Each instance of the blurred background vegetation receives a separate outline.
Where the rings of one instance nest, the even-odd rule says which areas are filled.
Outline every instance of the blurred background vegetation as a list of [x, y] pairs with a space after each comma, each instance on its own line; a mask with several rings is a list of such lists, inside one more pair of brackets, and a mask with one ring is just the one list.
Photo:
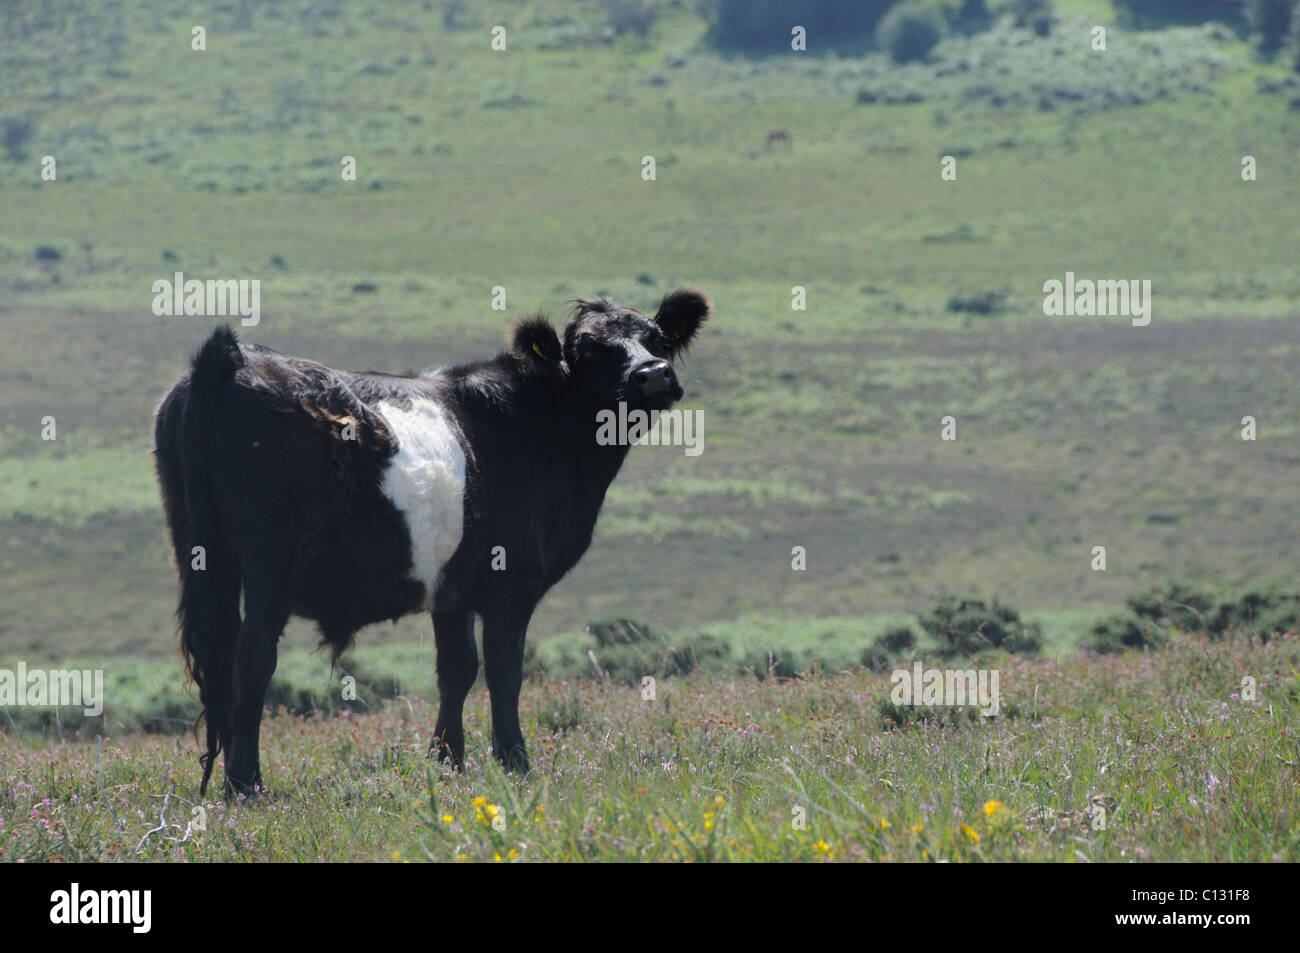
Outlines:
[[[682, 368], [688, 406], [705, 412], [705, 454], [638, 448], [610, 493], [590, 554], [543, 604], [532, 625], [534, 668], [608, 679], [718, 664], [766, 675], [990, 646], [1055, 653], [1159, 646], [1165, 627], [1253, 632], [1291, 624], [1300, 403], [1296, 229], [1300, 215], [1300, 15], [1286, 2], [754, 0], [457, 0], [185, 3], [73, 2], [0, 6], [0, 665], [81, 660], [106, 668], [140, 719], [188, 718], [194, 707], [180, 692], [171, 614], [176, 596], [150, 464], [152, 409], [216, 319], [154, 317], [151, 282], [168, 276], [260, 278], [263, 322], [243, 337], [339, 366], [403, 371], [494, 352], [515, 314], [598, 292], [646, 309], [677, 284], [696, 283], [713, 296], [717, 314]], [[366, 631], [349, 662], [370, 695], [433, 691], [429, 620], [416, 618]], [[1042, 283], [1071, 270], [1081, 277], [1152, 279], [1154, 320], [1043, 317]], [[337, 691], [307, 625], [292, 624], [275, 703], [322, 709]], [[1195, 617], [1141, 614], [1129, 603], [1168, 584], [1205, 595]], [[492, 286], [507, 287], [509, 314], [489, 309]], [[941, 157], [957, 157], [957, 181], [939, 182]], [[1240, 440], [1242, 416], [1259, 419], [1259, 441]], [[957, 441], [938, 440], [941, 417], [957, 417]], [[341, 156], [357, 157], [358, 181], [340, 180]], [[794, 545], [808, 548], [808, 572], [790, 571]], [[807, 28], [807, 52], [791, 51], [791, 26]], [[808, 310], [791, 311], [792, 286], [808, 288]], [[42, 156], [57, 158], [57, 182], [40, 180]], [[1241, 180], [1242, 156], [1257, 158], [1258, 181]], [[489, 48], [494, 25], [507, 28], [507, 52]], [[1107, 571], [1090, 568], [1094, 545], [1107, 546]], [[642, 156], [656, 157], [657, 181], [641, 180]], [[207, 51], [190, 50], [194, 25], [206, 27]], [[40, 440], [44, 416], [57, 419], [58, 440]], [[1106, 51], [1091, 48], [1096, 25], [1107, 27]]]

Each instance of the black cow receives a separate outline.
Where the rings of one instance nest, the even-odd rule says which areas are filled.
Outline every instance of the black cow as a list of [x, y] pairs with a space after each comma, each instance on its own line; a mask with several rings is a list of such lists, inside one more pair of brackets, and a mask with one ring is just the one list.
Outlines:
[[441, 702], [431, 752], [459, 766], [465, 753], [461, 708], [478, 671], [473, 615], [482, 616], [486, 677], [491, 699], [494, 753], [509, 769], [528, 770], [518, 711], [526, 630], [537, 603], [588, 549], [600, 506], [629, 449], [597, 441], [597, 414], [626, 403], [628, 410], [666, 410], [683, 392], [670, 362], [688, 346], [711, 307], [703, 294], [682, 288], [664, 298], [654, 319], [604, 300], [578, 300], [562, 340], [542, 316], [523, 320], [512, 331], [508, 350], [489, 360], [434, 369], [413, 377], [343, 371], [239, 341], [228, 327], [214, 331], [156, 412], [156, 466], [181, 583], [178, 617], [187, 671], [199, 688], [207, 730], [201, 793], [205, 793], [218, 752], [226, 752], [226, 792], [253, 792], [261, 786], [257, 738], [267, 689], [276, 665], [278, 640], [291, 613], [315, 620], [336, 658], [364, 625], [427, 609], [433, 614]]

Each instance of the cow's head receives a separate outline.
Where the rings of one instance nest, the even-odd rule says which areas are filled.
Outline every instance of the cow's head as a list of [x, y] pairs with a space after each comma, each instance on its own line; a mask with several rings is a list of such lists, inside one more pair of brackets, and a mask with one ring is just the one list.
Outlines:
[[665, 410], [684, 395], [671, 362], [684, 352], [710, 311], [710, 303], [701, 292], [681, 288], [664, 297], [654, 318], [604, 299], [578, 299], [563, 335], [563, 343], [545, 318], [531, 318], [517, 326], [511, 338], [512, 351], [541, 370], [547, 368], [562, 376], [588, 403], [608, 408], [623, 400], [630, 409]]
[[709, 313], [710, 303], [701, 293], [681, 288], [665, 297], [653, 319], [603, 299], [579, 299], [564, 334], [564, 354], [575, 385], [594, 402], [604, 407], [624, 400], [630, 409], [658, 410], [667, 408], [684, 395], [671, 361], [684, 352]]
[[564, 373], [568, 381], [589, 403], [606, 408], [623, 400], [630, 409], [665, 410], [684, 395], [671, 362], [685, 350], [708, 314], [711, 305], [703, 294], [682, 288], [664, 298], [654, 319], [603, 299], [579, 299], [564, 332], [563, 345], [548, 323], [536, 318], [517, 327], [513, 343], [516, 353]]

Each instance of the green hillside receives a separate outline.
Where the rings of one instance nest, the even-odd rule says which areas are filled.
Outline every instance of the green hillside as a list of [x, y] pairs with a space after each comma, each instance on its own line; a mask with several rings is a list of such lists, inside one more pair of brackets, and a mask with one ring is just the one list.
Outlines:
[[[944, 40], [927, 63], [896, 66], [881, 52], [857, 57], [811, 50], [755, 59], [715, 52], [695, 3], [661, 2], [645, 37], [612, 28], [608, 4], [585, 0], [479, 3], [121, 3], [0, 10], [0, 430], [0, 658], [171, 657], [174, 590], [150, 468], [151, 411], [215, 319], [154, 316], [151, 283], [170, 276], [260, 278], [262, 319], [244, 338], [340, 366], [404, 371], [495, 350], [516, 314], [599, 292], [647, 309], [679, 283], [705, 288], [717, 312], [681, 370], [689, 406], [705, 412], [704, 454], [640, 447], [611, 491], [590, 553], [538, 610], [533, 638], [578, 630], [589, 619], [624, 614], [676, 631], [701, 631], [722, 620], [890, 619], [925, 610], [943, 593], [977, 593], [1053, 619], [1090, 617], [1162, 578], [1226, 587], [1292, 583], [1299, 565], [1290, 518], [1298, 502], [1300, 121], [1295, 83], [1225, 26], [1126, 30], [1106, 3], [1061, 3], [1048, 38], [1010, 27]], [[1151, 280], [1153, 319], [1043, 316], [1043, 282], [1080, 276]], [[362, 644], [427, 639], [427, 618], [363, 632]], [[1105, 53], [1088, 47], [1093, 24], [1110, 25]], [[808, 572], [791, 571], [791, 547], [807, 547]], [[1244, 415], [1258, 419], [1258, 441], [1239, 438]], [[941, 157], [956, 157], [956, 181], [940, 181]], [[939, 440], [944, 416], [957, 418], [957, 441]], [[1256, 157], [1258, 180], [1242, 181], [1242, 156]], [[1090, 551], [1106, 546], [1108, 570], [1093, 572]], [[506, 288], [507, 313], [491, 310], [493, 287]], [[791, 310], [793, 286], [807, 289], [807, 311]], [[44, 155], [56, 157], [57, 181], [41, 180]], [[357, 181], [340, 177], [343, 156], [356, 157]], [[193, 26], [206, 27], [206, 51], [191, 50]], [[506, 27], [507, 50], [490, 48], [494, 25]], [[43, 417], [56, 418], [57, 440], [41, 440]], [[310, 645], [308, 628], [294, 624], [290, 641]], [[644, 156], [655, 158], [655, 181], [642, 179]]]

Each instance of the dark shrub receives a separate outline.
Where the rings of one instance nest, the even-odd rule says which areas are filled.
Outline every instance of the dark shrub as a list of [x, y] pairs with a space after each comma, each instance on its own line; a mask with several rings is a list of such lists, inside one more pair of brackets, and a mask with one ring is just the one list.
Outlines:
[[793, 26], [803, 26], [807, 31], [809, 53], [834, 48], [862, 47], [869, 42], [880, 19], [896, 0], [805, 0], [795, 5], [786, 0], [704, 0], [699, 6], [711, 25], [707, 37], [710, 43], [720, 49], [759, 54], [790, 52]]
[[[720, 671], [728, 654], [728, 646], [715, 636], [700, 634], [680, 644], [671, 643], [667, 634], [635, 620], [624, 618], [612, 618], [589, 623], [587, 629], [596, 642], [592, 651], [600, 668], [613, 681], [636, 685], [647, 675], [659, 678], [686, 674], [701, 666]], [[555, 674], [592, 677], [596, 672], [589, 658], [567, 659]]]
[[937, 7], [917, 2], [906, 2], [892, 8], [881, 21], [876, 31], [877, 45], [889, 52], [895, 62], [904, 63], [923, 59], [946, 34], [947, 26], [941, 11]]
[[876, 640], [877, 644], [886, 651], [893, 653], [902, 653], [912, 648], [915, 643], [914, 633], [909, 626], [898, 626], [888, 630]]
[[1054, 18], [1054, 13], [1051, 0], [1011, 0], [1007, 8], [1011, 14], [1016, 27], [1029, 30], [1040, 36], [1044, 37], [1050, 34]]
[[940, 644], [942, 653], [950, 655], [970, 655], [989, 648], [1000, 648], [1015, 654], [1036, 654], [1041, 646], [1041, 628], [1035, 623], [1024, 623], [1016, 610], [994, 599], [990, 605], [976, 599], [961, 599], [946, 597], [934, 606], [928, 615], [918, 617], [921, 627]]
[[947, 310], [959, 313], [990, 314], [999, 313], [1005, 309], [1006, 293], [999, 291], [979, 291], [981, 292], [958, 293], [951, 296], [947, 304]]
[[953, 30], [964, 35], [970, 35], [990, 28], [993, 23], [993, 16], [988, 7], [986, 0], [962, 0], [961, 5], [951, 17]]
[[36, 131], [36, 124], [31, 118], [18, 116], [0, 118], [0, 146], [4, 147], [8, 159], [20, 161], [26, 157], [25, 147]]
[[44, 245], [38, 247], [35, 252], [34, 256], [37, 261], [57, 261], [61, 260], [61, 254], [58, 249], [52, 246]]
[[602, 0], [609, 28], [617, 35], [629, 34], [640, 37], [646, 37], [658, 17], [658, 8], [647, 0]]
[[756, 649], [745, 653], [735, 664], [736, 669], [751, 674], [760, 681], [774, 680], [778, 682], [797, 678], [809, 671], [816, 664], [809, 653], [777, 649], [773, 650]]
[[1124, 22], [1137, 26], [1150, 27], [1172, 24], [1198, 24], [1213, 20], [1237, 26], [1243, 25], [1243, 20], [1240, 0], [1114, 0], [1114, 6]]
[[1116, 615], [1105, 619], [1093, 626], [1083, 644], [1094, 651], [1103, 654], [1117, 653], [1127, 650], [1148, 648], [1161, 649], [1167, 642], [1167, 634], [1152, 622], [1131, 616]]
[[1160, 625], [1172, 624], [1185, 631], [1203, 632], [1215, 639], [1234, 635], [1258, 636], [1266, 640], [1274, 634], [1300, 628], [1300, 590], [1284, 589], [1249, 590], [1239, 596], [1217, 597], [1184, 584], [1164, 583], [1128, 599], [1128, 606], [1140, 617]]
[[879, 671], [884, 670], [887, 665], [914, 647], [915, 639], [912, 629], [907, 626], [898, 626], [890, 629], [874, 640], [862, 653], [859, 660], [861, 665]]
[[1293, 17], [1293, 10], [1296, 0], [1247, 0], [1245, 5], [1247, 19], [1256, 48], [1262, 53], [1271, 54], [1282, 48], [1286, 42]]
[[665, 641], [663, 636], [646, 624], [629, 618], [609, 618], [588, 623], [586, 629], [595, 639], [598, 646], [627, 645], [643, 642]]
[[1126, 603], [1136, 615], [1160, 625], [1172, 624], [1184, 631], [1206, 631], [1209, 626], [1207, 615], [1215, 605], [1215, 598], [1208, 593], [1195, 590], [1190, 586], [1178, 583], [1162, 583], [1129, 598]]
[[1271, 589], [1249, 591], [1237, 598], [1221, 602], [1210, 619], [1211, 635], [1222, 636], [1233, 634], [1257, 635], [1266, 640], [1278, 633], [1300, 629], [1300, 591], [1292, 590]]
[[443, 0], [441, 21], [444, 28], [450, 30], [462, 30], [471, 28], [474, 24], [472, 18], [467, 17], [468, 0]]

